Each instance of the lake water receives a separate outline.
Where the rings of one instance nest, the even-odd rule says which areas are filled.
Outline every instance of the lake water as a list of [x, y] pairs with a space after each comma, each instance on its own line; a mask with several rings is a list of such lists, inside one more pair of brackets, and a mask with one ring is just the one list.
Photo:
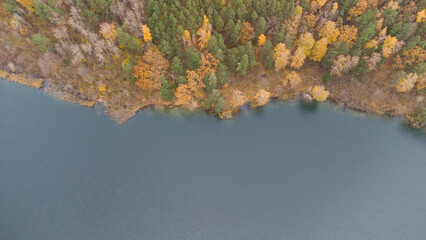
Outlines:
[[426, 136], [402, 126], [400, 121], [348, 113], [322, 104], [315, 108], [298, 103], [270, 104], [261, 111], [245, 111], [234, 120], [222, 121], [203, 113], [187, 115], [176, 112], [157, 113], [149, 110], [140, 112], [121, 127], [104, 114], [101, 106], [90, 109], [58, 100], [40, 91], [0, 79], [0, 240], [55, 240], [178, 239], [297, 239], [328, 240], [333, 239], [426, 240]]

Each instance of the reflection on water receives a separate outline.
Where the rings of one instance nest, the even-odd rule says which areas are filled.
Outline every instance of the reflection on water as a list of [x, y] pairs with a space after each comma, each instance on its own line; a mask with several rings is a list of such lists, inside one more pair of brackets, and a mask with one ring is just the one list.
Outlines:
[[402, 123], [401, 122], [401, 127], [400, 127], [403, 132], [409, 135], [419, 139], [419, 141], [424, 142], [426, 142], [426, 129], [415, 129], [408, 124]]
[[257, 111], [246, 109], [236, 119], [223, 121], [204, 113], [187, 114], [174, 110], [155, 111], [149, 107], [123, 125], [117, 125], [104, 114], [102, 105], [91, 109], [53, 99], [42, 92], [0, 80], [0, 239], [42, 239], [46, 240], [55, 239], [228, 239], [373, 239], [377, 240], [424, 239], [426, 216], [426, 136], [405, 127], [396, 119], [386, 121], [379, 117], [354, 115], [323, 104], [292, 103], [284, 104], [269, 104]]
[[315, 112], [317, 109], [318, 103], [315, 101], [310, 102], [304, 101], [300, 101], [298, 105], [299, 107], [302, 111], [311, 112]]

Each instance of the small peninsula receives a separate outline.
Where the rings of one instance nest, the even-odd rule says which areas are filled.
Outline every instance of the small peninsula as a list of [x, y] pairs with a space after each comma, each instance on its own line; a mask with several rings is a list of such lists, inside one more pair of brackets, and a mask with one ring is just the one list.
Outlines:
[[37, 88], [64, 100], [92, 108], [97, 102], [105, 105], [107, 114], [120, 124], [134, 116], [139, 109], [152, 105], [193, 110], [204, 109], [224, 119], [234, 117], [244, 103], [256, 107], [265, 105], [272, 97], [283, 101], [298, 97], [308, 101], [332, 101], [358, 111], [403, 116], [416, 129], [426, 125], [426, 0], [393, 1], [385, 0], [3, 0], [0, 6], [0, 77], [32, 87]]

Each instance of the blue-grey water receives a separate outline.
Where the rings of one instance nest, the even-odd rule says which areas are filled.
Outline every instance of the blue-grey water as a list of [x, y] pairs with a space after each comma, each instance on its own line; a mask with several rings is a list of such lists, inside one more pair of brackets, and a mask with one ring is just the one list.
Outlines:
[[335, 239], [354, 240], [364, 239], [381, 240], [426, 240], [426, 136], [402, 126], [400, 121], [348, 113], [322, 104], [316, 107], [304, 106], [299, 103], [271, 104], [262, 111], [246, 111], [234, 120], [221, 121], [202, 113], [187, 115], [175, 112], [161, 113], [143, 111], [120, 127], [104, 114], [101, 107], [90, 109], [56, 99], [40, 91], [0, 79], [0, 240], [34, 240], [198, 239], [294, 239], [325, 240]]

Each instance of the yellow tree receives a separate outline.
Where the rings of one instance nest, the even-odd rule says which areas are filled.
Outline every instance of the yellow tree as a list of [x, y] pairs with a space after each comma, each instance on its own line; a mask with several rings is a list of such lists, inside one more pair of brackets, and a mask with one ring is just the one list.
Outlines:
[[243, 22], [242, 24], [240, 40], [243, 45], [248, 41], [251, 41], [255, 36], [254, 27], [249, 23], [251, 22]]
[[[403, 70], [405, 66], [403, 62], [402, 57], [399, 55], [396, 56], [396, 57], [392, 59], [392, 68], [394, 69]], [[371, 59], [372, 58], [368, 59], [371, 60]]]
[[377, 22], [377, 23], [375, 28], [378, 33], [381, 29], [382, 29], [384, 21], [383, 17], [382, 19], [381, 17]]
[[260, 89], [256, 94], [254, 98], [253, 105], [252, 105], [253, 107], [262, 106], [266, 104], [269, 100], [270, 96], [270, 93], [267, 91], [263, 89]]
[[314, 14], [308, 14], [310, 15], [306, 15], [305, 18], [307, 25], [310, 28], [314, 28], [319, 18], [320, 17]]
[[209, 39], [210, 39], [211, 35], [211, 31], [212, 27], [207, 16], [204, 15], [204, 18], [202, 27], [197, 31], [198, 41], [198, 42], [200, 49], [203, 49], [207, 47]]
[[179, 106], [180, 105], [186, 105], [190, 104], [192, 97], [190, 90], [188, 88], [187, 84], [179, 84], [179, 85], [176, 90], [175, 94], [176, 100], [175, 105]]
[[184, 30], [183, 33], [183, 38], [185, 42], [189, 42], [191, 38], [191, 35], [189, 31], [188, 30]]
[[147, 25], [143, 25], [142, 28], [143, 35], [145, 43], [146, 42], [148, 42], [152, 40], [152, 36], [150, 30], [150, 29]]
[[425, 88], [426, 88], [426, 73], [423, 73], [423, 75], [419, 77], [418, 81], [417, 82], [417, 90], [419, 90], [419, 91]]
[[335, 13], [338, 9], [339, 6], [337, 2], [334, 2], [332, 8], [331, 13]]
[[291, 59], [291, 61], [290, 66], [294, 68], [299, 69], [304, 63], [305, 57], [306, 59], [305, 49], [302, 47], [298, 47]]
[[149, 90], [152, 86], [151, 77], [151, 72], [149, 69], [149, 65], [143, 62], [139, 62], [134, 68], [134, 71], [133, 75], [137, 80], [135, 83], [138, 87], [145, 91]]
[[316, 85], [312, 88], [311, 93], [311, 94], [314, 100], [322, 102], [326, 100], [329, 95], [329, 91], [325, 90], [324, 86], [320, 86]]
[[328, 41], [327, 38], [323, 38], [316, 42], [312, 50], [312, 52], [310, 58], [311, 60], [315, 61], [320, 62], [325, 55], [327, 51], [327, 45]]
[[423, 21], [426, 17], [426, 9], [422, 9], [424, 10], [418, 12], [416, 18], [416, 22], [419, 23]]
[[315, 0], [315, 1], [318, 5], [320, 8], [325, 5], [325, 2], [326, 4], [327, 0]]
[[415, 73], [410, 73], [406, 75], [406, 76], [399, 80], [399, 81], [395, 88], [399, 92], [407, 92], [411, 91], [414, 87], [414, 86], [418, 79], [418, 75]]
[[324, 4], [328, 1], [326, 0], [314, 0], [310, 1], [310, 10], [312, 13], [315, 12], [323, 6], [324, 6]]
[[383, 28], [382, 31], [381, 29], [377, 35], [380, 36], [386, 36], [387, 31], [387, 27]]
[[201, 77], [197, 72], [188, 70], [186, 73], [187, 85], [189, 90], [191, 91], [193, 97], [194, 96], [198, 98], [198, 99], [202, 99], [205, 95], [204, 91], [205, 85]]
[[309, 32], [307, 32], [300, 36], [300, 37], [298, 41], [298, 47], [304, 48], [306, 57], [307, 56], [310, 56], [312, 47], [313, 47], [315, 43], [315, 39], [313, 38], [313, 34]]
[[410, 65], [411, 65], [414, 63], [420, 63], [426, 61], [426, 50], [418, 46], [415, 47], [415, 48], [407, 50], [404, 51], [403, 54], [404, 63]]
[[206, 76], [209, 76], [212, 72], [216, 72], [217, 66], [219, 62], [212, 54], [206, 51], [204, 51], [201, 56], [201, 63], [202, 63], [198, 69], [197, 70], [198, 74], [203, 78]]
[[391, 37], [393, 36], [388, 35], [383, 44], [383, 48], [382, 51], [383, 57], [388, 58], [392, 54], [392, 50], [397, 42], [398, 41], [396, 37]]
[[100, 29], [99, 31], [105, 39], [115, 40], [115, 39], [117, 36], [116, 28], [114, 24], [110, 23], [109, 23], [103, 22], [105, 23], [100, 24]]
[[300, 76], [297, 72], [293, 71], [289, 72], [287, 72], [285, 78], [290, 84], [290, 85], [294, 90], [301, 82], [302, 81]]
[[106, 85], [105, 84], [101, 84], [99, 87], [99, 91], [101, 95], [104, 95], [107, 89], [106, 90]]
[[303, 13], [303, 8], [301, 6], [297, 5], [295, 9], [296, 10], [296, 14], [298, 15], [302, 15]]
[[295, 39], [298, 33], [299, 27], [302, 19], [302, 15], [298, 14], [296, 14], [292, 19], [288, 19], [285, 21], [285, 25], [286, 31], [291, 37], [293, 39]]
[[28, 9], [29, 11], [34, 12], [34, 5], [33, 0], [15, 0], [19, 3], [24, 7]]
[[363, 13], [364, 13], [368, 6], [367, 1], [368, 0], [358, 0], [358, 1], [355, 6], [350, 9], [348, 13], [349, 14], [348, 19], [349, 20], [354, 19], [359, 16]]
[[261, 34], [258, 38], [258, 46], [262, 46], [265, 42], [266, 40], [266, 36], [265, 38], [264, 34]]
[[399, 9], [399, 5], [397, 1], [394, 1], [392, 0], [388, 2], [387, 7], [389, 7], [395, 10]]
[[366, 49], [372, 48], [374, 47], [378, 48], [378, 44], [377, 40], [373, 39], [369, 41], [364, 45], [365, 50]]
[[234, 89], [232, 93], [232, 97], [229, 102], [231, 105], [236, 107], [244, 105], [245, 101], [246, 103], [246, 98], [243, 92], [242, 92], [238, 90]]
[[275, 62], [275, 70], [278, 71], [285, 68], [288, 64], [290, 60], [291, 53], [289, 49], [287, 49], [285, 44], [283, 43], [278, 43], [274, 49], [274, 57], [273, 55]]
[[328, 43], [331, 44], [336, 41], [340, 33], [339, 29], [337, 28], [336, 27], [336, 23], [332, 21], [328, 20], [323, 27], [319, 32], [319, 36], [320, 38], [324, 38], [324, 37], [328, 39]]
[[340, 42], [344, 42], [348, 43], [351, 48], [357, 38], [358, 33], [358, 29], [353, 25], [343, 25], [340, 30], [340, 33], [338, 39]]
[[135, 66], [133, 75], [137, 80], [136, 85], [140, 87], [141, 89], [146, 90], [161, 90], [161, 77], [166, 76], [169, 68], [169, 64], [167, 60], [161, 54], [161, 53], [156, 46], [151, 46], [145, 53], [143, 57], [143, 61], [140, 62]]

